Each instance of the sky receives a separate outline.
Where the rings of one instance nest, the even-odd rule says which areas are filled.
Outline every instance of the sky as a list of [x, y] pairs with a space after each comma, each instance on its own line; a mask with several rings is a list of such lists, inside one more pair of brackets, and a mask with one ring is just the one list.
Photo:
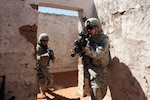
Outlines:
[[73, 16], [78, 16], [78, 12], [76, 11], [68, 10], [58, 9], [54, 8], [46, 7], [39, 6], [38, 10], [39, 12], [48, 13], [52, 13], [61, 14]]

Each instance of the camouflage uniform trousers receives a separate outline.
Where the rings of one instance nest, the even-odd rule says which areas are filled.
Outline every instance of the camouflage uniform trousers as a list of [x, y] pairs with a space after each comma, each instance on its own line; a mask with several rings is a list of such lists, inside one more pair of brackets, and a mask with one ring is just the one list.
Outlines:
[[109, 75], [108, 67], [106, 66], [101, 67], [103, 66], [94, 66], [90, 65], [92, 66], [88, 66], [88, 71], [90, 75], [89, 80], [90, 78], [90, 86], [92, 89], [91, 100], [102, 100], [105, 96], [107, 91], [108, 81], [108, 73]]
[[47, 67], [43, 67], [43, 65], [41, 69], [40, 67], [37, 71], [37, 76], [39, 84], [40, 90], [40, 92], [44, 93], [49, 90], [47, 89], [50, 88], [51, 84], [52, 86], [53, 81], [53, 77], [51, 73], [50, 73], [48, 68]]

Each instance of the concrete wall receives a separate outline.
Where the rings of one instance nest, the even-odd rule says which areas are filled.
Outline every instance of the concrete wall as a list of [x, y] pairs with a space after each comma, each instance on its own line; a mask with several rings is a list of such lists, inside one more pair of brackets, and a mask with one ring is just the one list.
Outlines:
[[148, 0], [133, 0], [129, 1], [117, 0], [111, 0], [107, 1], [103, 0], [94, 0], [98, 16], [102, 24], [104, 32], [109, 36], [111, 43], [111, 55], [113, 60], [112, 61], [110, 77], [110, 87], [112, 94], [112, 99], [115, 100], [119, 100], [120, 97], [121, 99], [122, 100], [146, 100], [145, 96], [150, 100], [150, 50], [149, 52], [150, 46], [150, 39], [149, 41], [150, 33], [150, 1]]
[[36, 36], [39, 36], [39, 34], [44, 32], [48, 34], [50, 39], [49, 44], [49, 45], [54, 51], [56, 59], [55, 60], [55, 64], [50, 63], [50, 69], [52, 73], [61, 72], [63, 72], [77, 70], [78, 62], [78, 56], [75, 56], [74, 58], [70, 56], [70, 49], [74, 48], [73, 47], [73, 44], [75, 39], [78, 38], [78, 34], [79, 32], [78, 30], [79, 18], [74, 16], [59, 15], [55, 14], [41, 13], [39, 13], [38, 18], [38, 35]]
[[35, 100], [36, 98], [36, 88], [37, 90], [36, 83], [35, 72], [33, 69], [36, 65], [36, 60], [34, 56], [35, 52], [35, 46], [37, 39], [36, 40], [37, 28], [37, 17], [38, 13], [36, 9], [37, 7], [33, 5], [26, 5], [24, 0], [1, 0], [0, 3], [0, 23], [1, 21], [0, 28], [0, 65], [1, 69], [0, 72], [4, 72], [2, 74], [6, 76], [5, 83], [5, 100], [7, 100], [12, 97], [16, 97], [17, 100]]

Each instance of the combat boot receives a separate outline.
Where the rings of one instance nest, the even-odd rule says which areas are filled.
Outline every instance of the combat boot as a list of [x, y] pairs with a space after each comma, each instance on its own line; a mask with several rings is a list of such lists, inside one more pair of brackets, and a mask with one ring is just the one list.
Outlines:
[[37, 98], [40, 99], [46, 99], [45, 91], [44, 93], [41, 89], [41, 86], [40, 88], [40, 92], [41, 93], [37, 94]]

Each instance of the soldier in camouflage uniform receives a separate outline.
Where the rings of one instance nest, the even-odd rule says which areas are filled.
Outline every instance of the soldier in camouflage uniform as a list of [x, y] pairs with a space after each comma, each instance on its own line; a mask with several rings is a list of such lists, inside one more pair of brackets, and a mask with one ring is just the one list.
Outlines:
[[40, 92], [43, 96], [44, 99], [45, 93], [47, 90], [48, 92], [48, 88], [52, 85], [53, 81], [53, 78], [51, 73], [50, 73], [48, 68], [50, 60], [52, 60], [52, 63], [54, 63], [54, 59], [55, 59], [53, 50], [49, 47], [48, 46], [49, 37], [48, 36], [46, 33], [41, 33], [39, 36], [38, 43], [36, 48], [37, 52], [37, 76], [39, 84], [40, 90]]
[[92, 100], [101, 100], [103, 99], [105, 95], [107, 90], [108, 80], [108, 66], [110, 58], [109, 50], [109, 46], [110, 46], [108, 37], [105, 35], [104, 35], [99, 22], [96, 18], [90, 18], [85, 21], [85, 26], [90, 36], [90, 39], [89, 39], [87, 44], [84, 50], [83, 51], [84, 54], [82, 58], [83, 58], [83, 63], [86, 72], [84, 77], [87, 79], [89, 79], [89, 83], [92, 90], [91, 97]]

